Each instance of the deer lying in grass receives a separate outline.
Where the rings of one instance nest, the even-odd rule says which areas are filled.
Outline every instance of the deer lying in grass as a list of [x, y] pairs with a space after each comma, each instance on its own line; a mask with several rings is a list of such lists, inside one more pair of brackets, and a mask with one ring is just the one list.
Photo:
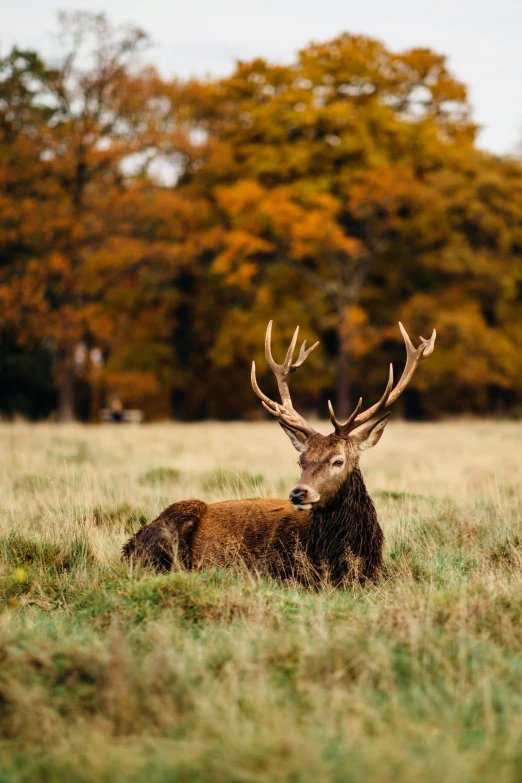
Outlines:
[[359, 467], [359, 454], [378, 442], [390, 416], [389, 409], [405, 389], [420, 362], [434, 351], [436, 331], [416, 349], [403, 326], [399, 324], [406, 347], [406, 365], [398, 383], [393, 389], [393, 368], [390, 364], [388, 384], [380, 401], [361, 413], [362, 398], [346, 423], [338, 422], [330, 401], [328, 405], [334, 432], [325, 437], [317, 432], [293, 407], [288, 384], [290, 374], [300, 367], [318, 343], [307, 349], [304, 342], [295, 363], [293, 357], [298, 333], [296, 329], [283, 365], [277, 364], [271, 356], [271, 321], [267, 329], [265, 345], [266, 360], [276, 377], [282, 403], [274, 402], [259, 389], [253, 362], [251, 377], [253, 389], [267, 411], [275, 416], [300, 455], [301, 478], [290, 492], [289, 500], [265, 499], [232, 500], [207, 504], [200, 500], [180, 501], [166, 508], [157, 519], [141, 529], [125, 544], [123, 553], [126, 558], [147, 562], [157, 569], [169, 569], [175, 565], [191, 569], [212, 565], [224, 566], [238, 556], [249, 566], [275, 575], [311, 579], [328, 579], [336, 586], [349, 579], [374, 579], [381, 564], [384, 537]]

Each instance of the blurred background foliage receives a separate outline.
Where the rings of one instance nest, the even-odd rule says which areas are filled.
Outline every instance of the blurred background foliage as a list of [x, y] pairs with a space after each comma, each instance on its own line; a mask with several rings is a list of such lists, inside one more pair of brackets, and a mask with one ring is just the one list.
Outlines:
[[148, 36], [134, 27], [113, 27], [103, 15], [75, 13], [60, 15], [60, 57], [50, 65], [36, 52], [15, 49], [0, 60], [0, 412], [45, 418], [55, 408], [61, 419], [97, 420], [100, 408], [117, 395], [127, 407], [143, 407], [148, 418], [230, 418], [260, 414], [249, 381], [249, 361], [257, 359], [263, 388], [275, 392], [262, 358], [267, 320], [275, 318], [274, 352], [282, 352], [297, 322], [306, 338], [323, 343], [295, 382], [297, 403], [324, 416], [329, 397], [342, 417], [362, 392], [369, 403], [381, 395], [390, 359], [400, 371], [405, 353], [397, 324], [400, 318], [414, 339], [438, 329], [437, 349], [404, 395], [403, 414], [410, 419], [464, 413], [515, 415], [522, 410], [522, 165], [515, 159], [497, 157], [478, 150], [465, 86], [448, 70], [444, 56], [422, 48], [394, 54], [376, 40], [347, 34], [303, 49], [293, 63], [239, 62], [233, 74], [223, 79], [167, 81], [143, 61]]

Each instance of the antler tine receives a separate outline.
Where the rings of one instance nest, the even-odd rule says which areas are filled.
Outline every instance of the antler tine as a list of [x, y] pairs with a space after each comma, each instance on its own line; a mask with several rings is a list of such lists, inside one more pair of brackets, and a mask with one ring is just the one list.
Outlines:
[[284, 371], [284, 372], [288, 374], [291, 372], [293, 356], [295, 350], [299, 329], [298, 325], [295, 330], [291, 341], [284, 361], [282, 366], [280, 366]]
[[275, 374], [279, 390], [283, 404], [290, 401], [290, 395], [287, 383], [287, 378], [291, 371], [293, 354], [294, 352], [299, 330], [299, 326], [296, 327], [283, 364], [276, 363], [273, 357], [271, 349], [271, 335], [273, 322], [272, 320], [268, 323], [265, 339], [265, 356], [269, 366]]
[[319, 345], [319, 341], [313, 344], [310, 348], [306, 349], [306, 340], [302, 344], [298, 358], [295, 363], [292, 364], [289, 371], [291, 373], [295, 372], [304, 362], [314, 349]]
[[318, 342], [306, 351], [306, 341], [302, 345], [297, 361], [292, 364], [293, 355], [297, 341], [299, 326], [295, 330], [283, 364], [276, 363], [271, 352], [271, 335], [273, 322], [271, 320], [267, 327], [265, 342], [265, 354], [267, 362], [275, 375], [282, 403], [280, 404], [272, 400], [261, 391], [257, 382], [255, 362], [252, 362], [251, 381], [254, 392], [260, 398], [265, 409], [278, 418], [280, 422], [290, 428], [308, 435], [317, 433], [307, 421], [296, 412], [293, 406], [288, 385], [289, 375], [302, 365], [306, 358], [318, 344]]
[[[255, 361], [253, 361], [251, 371], [251, 382], [253, 389], [255, 393], [264, 404], [268, 405], [277, 406], [277, 404], [264, 394], [260, 388], [257, 382], [256, 373], [256, 368]], [[273, 413], [276, 411], [270, 411]]]
[[273, 322], [274, 321], [270, 320], [267, 327], [265, 338], [265, 354], [266, 360], [269, 366], [273, 370], [277, 366], [273, 358], [271, 351], [271, 335]]
[[421, 337], [420, 338], [425, 347], [424, 351], [423, 351], [421, 360], [423, 360], [432, 354], [434, 350], [436, 338], [436, 329], [434, 329], [431, 336], [429, 340]]
[[284, 361], [282, 365], [275, 362], [271, 350], [271, 337], [273, 322], [272, 320], [268, 323], [265, 339], [265, 357], [270, 368], [274, 371], [283, 369], [287, 372], [289, 372], [291, 368], [293, 355], [297, 340], [299, 330], [299, 326], [296, 327]]
[[362, 413], [357, 414], [362, 404], [361, 398], [355, 410], [344, 424], [337, 422], [338, 427], [334, 424], [336, 428], [336, 433], [341, 437], [347, 437], [350, 432], [357, 427], [367, 422], [379, 413], [382, 409], [386, 407], [392, 390], [394, 377], [393, 370], [393, 366], [390, 362], [389, 371], [389, 375], [387, 385], [381, 398], [378, 402]]
[[270, 405], [262, 401], [262, 405], [268, 412], [277, 417], [279, 421], [291, 429], [299, 431], [306, 435], [316, 434], [316, 431], [298, 414], [293, 410], [287, 414], [282, 406], [277, 403], [270, 401], [274, 408], [270, 407]]
[[334, 426], [336, 434], [340, 435], [344, 428], [349, 428], [359, 411], [362, 405], [362, 397], [360, 397], [355, 409], [347, 421], [343, 424], [337, 420], [334, 411], [332, 404], [330, 400], [328, 400], [328, 407], [331, 421]]
[[436, 330], [434, 329], [428, 341], [420, 336], [421, 345], [416, 349], [402, 323], [399, 321], [399, 327], [405, 343], [407, 357], [405, 366], [402, 374], [395, 388], [390, 395], [386, 407], [390, 406], [395, 402], [405, 389], [412, 377], [419, 363], [433, 353], [435, 345], [436, 335]]
[[410, 381], [419, 363], [433, 353], [436, 337], [435, 328], [429, 340], [421, 337], [421, 345], [416, 349], [401, 322], [398, 323], [405, 343], [406, 351], [406, 363], [402, 374], [395, 388], [393, 388], [393, 367], [390, 363], [389, 377], [387, 385], [383, 395], [377, 403], [362, 413], [358, 413], [361, 406], [361, 400], [346, 423], [342, 424], [335, 418], [331, 404], [329, 403], [330, 416], [336, 432], [340, 437], [347, 437], [350, 432], [369, 421], [383, 410], [389, 408], [400, 396]]

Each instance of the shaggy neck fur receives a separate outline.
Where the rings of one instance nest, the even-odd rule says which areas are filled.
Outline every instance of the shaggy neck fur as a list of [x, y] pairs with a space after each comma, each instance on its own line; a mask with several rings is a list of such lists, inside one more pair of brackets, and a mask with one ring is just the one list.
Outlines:
[[374, 505], [367, 491], [359, 468], [355, 468], [348, 476], [338, 492], [328, 506], [312, 511], [307, 540], [307, 553], [316, 569], [321, 573], [325, 570], [334, 584], [339, 584], [346, 577], [352, 574], [364, 578], [373, 578], [381, 563], [384, 536], [377, 519]]

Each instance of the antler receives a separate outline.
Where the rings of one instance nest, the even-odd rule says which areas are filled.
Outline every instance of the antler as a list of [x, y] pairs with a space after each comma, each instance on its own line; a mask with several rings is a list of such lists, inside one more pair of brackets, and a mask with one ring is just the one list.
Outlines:
[[274, 361], [271, 350], [271, 341], [272, 321], [270, 321], [267, 328], [265, 340], [265, 354], [267, 363], [275, 375], [282, 403], [280, 404], [272, 400], [261, 391], [257, 383], [255, 366], [255, 362], [252, 363], [251, 380], [254, 392], [261, 400], [266, 410], [278, 418], [280, 422], [292, 430], [296, 430], [308, 436], [317, 433], [309, 423], [295, 411], [292, 403], [288, 384], [289, 376], [298, 369], [317, 346], [318, 342], [306, 350], [306, 340], [302, 345], [297, 360], [293, 362], [293, 356], [298, 336], [299, 326], [295, 331], [283, 364], [279, 365]]
[[405, 344], [407, 357], [405, 367], [400, 379], [395, 388], [393, 388], [393, 367], [390, 363], [389, 377], [387, 385], [383, 395], [377, 403], [365, 411], [359, 413], [362, 403], [362, 397], [358, 402], [356, 408], [347, 421], [343, 424], [336, 419], [331, 402], [328, 401], [330, 416], [337, 435], [346, 438], [354, 429], [367, 422], [379, 413], [392, 405], [402, 393], [411, 379], [419, 363], [433, 353], [436, 337], [436, 330], [434, 329], [432, 335], [428, 341], [420, 336], [421, 344], [418, 348], [414, 347], [403, 325], [399, 321], [399, 325]]

